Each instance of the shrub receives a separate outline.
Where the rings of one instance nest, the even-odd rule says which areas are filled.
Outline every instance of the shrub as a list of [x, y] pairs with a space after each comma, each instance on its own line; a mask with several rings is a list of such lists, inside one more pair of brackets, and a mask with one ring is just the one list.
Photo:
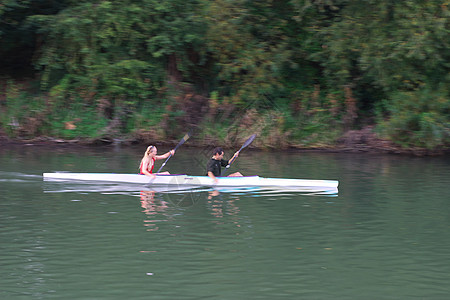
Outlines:
[[433, 149], [441, 147], [446, 147], [450, 145], [450, 102], [447, 91], [443, 88], [436, 90], [432, 90], [428, 88], [423, 88], [418, 90], [405, 92], [399, 92], [393, 95], [390, 100], [384, 102], [384, 106], [389, 116], [387, 120], [382, 120], [378, 128], [381, 134], [404, 147], [420, 147], [429, 149]]

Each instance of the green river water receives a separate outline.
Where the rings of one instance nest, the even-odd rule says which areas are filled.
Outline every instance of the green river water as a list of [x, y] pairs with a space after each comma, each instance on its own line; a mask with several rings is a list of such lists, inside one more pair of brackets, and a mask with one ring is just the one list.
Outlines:
[[[213, 194], [209, 191], [174, 193], [161, 193], [107, 185], [43, 182], [42, 173], [54, 171], [136, 173], [145, 147], [134, 148], [114, 147], [92, 149], [36, 147], [28, 146], [0, 148], [0, 299], [450, 299], [450, 157], [419, 157], [365, 154], [266, 152], [244, 150], [230, 171], [239, 171], [245, 175], [272, 177], [339, 180], [338, 195], [315, 195], [297, 192], [245, 190]], [[183, 146], [164, 168], [172, 173], [203, 174], [208, 156], [205, 149], [196, 149]], [[160, 146], [160, 154], [169, 149]]]

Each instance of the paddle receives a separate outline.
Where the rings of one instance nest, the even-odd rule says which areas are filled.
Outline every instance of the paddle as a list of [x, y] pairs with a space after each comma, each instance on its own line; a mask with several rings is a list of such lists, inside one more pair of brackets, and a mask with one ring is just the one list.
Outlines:
[[[176, 146], [174, 149], [175, 151], [185, 142], [190, 138], [191, 134], [190, 132], [186, 134], [180, 141]], [[158, 174], [166, 164], [169, 159], [171, 158], [172, 154], [169, 155], [169, 156], [159, 169], [157, 172]]]
[[[256, 137], [256, 134], [253, 134], [253, 135], [249, 137], [243, 145], [237, 152], [239, 152], [244, 148], [251, 144]], [[233, 157], [229, 162], [227, 166], [225, 168], [224, 172], [222, 172], [221, 176], [225, 176], [224, 175], [227, 171], [235, 159], [235, 157]]]

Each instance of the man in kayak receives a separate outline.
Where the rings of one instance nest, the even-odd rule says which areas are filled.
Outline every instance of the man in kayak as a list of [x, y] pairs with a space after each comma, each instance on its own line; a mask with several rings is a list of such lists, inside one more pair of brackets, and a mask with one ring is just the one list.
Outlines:
[[[157, 155], [157, 150], [156, 146], [149, 145], [141, 161], [139, 169], [140, 169], [140, 174], [149, 176], [150, 177], [155, 179], [156, 175], [152, 173], [154, 166], [156, 160], [166, 159], [167, 158], [171, 155], [173, 156], [176, 150], [172, 150], [162, 155]], [[159, 174], [170, 174], [170, 173], [166, 171], [167, 172], [156, 173]]]
[[[227, 161], [223, 159], [224, 153], [223, 149], [220, 147], [216, 147], [213, 151], [213, 155], [211, 159], [208, 161], [207, 166], [207, 175], [215, 181], [213, 182], [218, 182], [218, 178], [215, 178], [221, 176], [221, 167], [225, 167], [236, 158], [238, 157], [239, 153], [239, 151], [236, 152], [231, 159]], [[227, 175], [231, 177], [236, 176], [243, 176], [240, 172], [236, 172], [234, 173], [229, 175]]]

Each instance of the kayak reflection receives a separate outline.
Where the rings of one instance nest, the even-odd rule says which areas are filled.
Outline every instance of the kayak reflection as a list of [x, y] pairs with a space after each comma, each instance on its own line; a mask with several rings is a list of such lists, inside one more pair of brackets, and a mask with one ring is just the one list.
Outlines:
[[208, 197], [214, 197], [222, 193], [229, 193], [239, 195], [249, 195], [254, 197], [275, 196], [282, 196], [288, 194], [317, 195], [334, 197], [338, 197], [338, 188], [331, 188], [327, 189], [315, 187], [292, 188], [286, 187], [260, 187], [256, 186], [248, 187], [208, 187], [197, 185], [152, 185], [151, 187], [140, 184], [112, 183], [106, 182], [101, 184], [83, 181], [52, 181], [48, 182], [44, 182], [44, 192], [49, 193], [63, 193], [67, 192], [84, 193], [89, 192], [107, 194], [126, 194], [134, 196], [137, 194], [141, 197], [141, 191], [157, 193], [167, 195], [177, 195], [176, 197], [172, 197], [176, 203], [181, 202], [185, 198], [199, 198], [203, 193], [207, 192]]

